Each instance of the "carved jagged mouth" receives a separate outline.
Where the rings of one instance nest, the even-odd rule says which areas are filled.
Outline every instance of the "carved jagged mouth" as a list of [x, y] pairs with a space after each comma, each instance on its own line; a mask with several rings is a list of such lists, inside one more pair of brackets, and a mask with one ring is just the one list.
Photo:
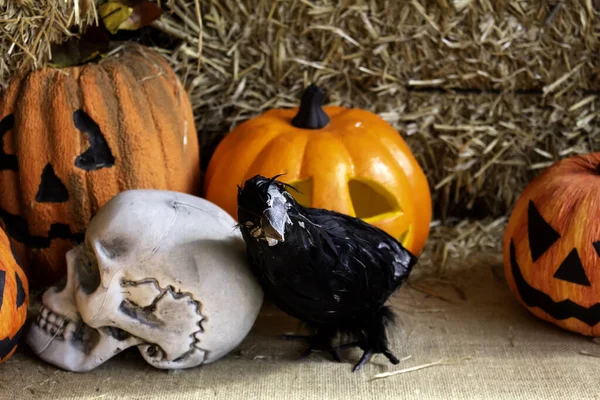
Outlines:
[[587, 308], [576, 303], [568, 299], [556, 302], [547, 294], [533, 287], [527, 283], [522, 274], [516, 259], [516, 250], [514, 244], [511, 238], [510, 249], [510, 255], [511, 271], [519, 294], [527, 306], [539, 308], [557, 320], [562, 320], [570, 318], [575, 318], [585, 323], [591, 327], [595, 326], [600, 320], [600, 303], [597, 303]]
[[74, 340], [84, 335], [86, 327], [82, 321], [78, 323], [72, 321], [56, 313], [52, 312], [49, 308], [42, 306], [40, 313], [35, 322], [35, 324], [49, 335], [52, 335], [55, 339], [64, 340]]
[[64, 239], [71, 240], [75, 245], [83, 242], [84, 236], [84, 232], [71, 232], [70, 228], [67, 224], [59, 223], [55, 223], [51, 225], [47, 237], [34, 235], [30, 231], [26, 221], [22, 216], [11, 214], [0, 208], [0, 217], [4, 223], [8, 236], [30, 248], [42, 249], [49, 248], [53, 239]]

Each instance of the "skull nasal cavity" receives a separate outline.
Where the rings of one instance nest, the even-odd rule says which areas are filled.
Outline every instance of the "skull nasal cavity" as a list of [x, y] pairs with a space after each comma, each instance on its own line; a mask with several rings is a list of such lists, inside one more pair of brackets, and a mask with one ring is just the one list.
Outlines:
[[90, 147], [76, 158], [75, 162], [75, 166], [86, 171], [91, 171], [114, 166], [115, 160], [106, 140], [103, 135], [98, 124], [87, 114], [83, 110], [79, 109], [73, 113], [73, 118], [76, 128], [85, 133], [88, 137]]
[[363, 181], [352, 179], [348, 183], [351, 200], [357, 217], [364, 218], [374, 217], [389, 212], [400, 211], [400, 207], [396, 202], [393, 195], [384, 187], [375, 181]]
[[45, 167], [42, 173], [41, 180], [35, 200], [38, 202], [52, 203], [67, 202], [69, 197], [67, 189], [65, 186], [56, 175], [52, 166], [49, 162]]

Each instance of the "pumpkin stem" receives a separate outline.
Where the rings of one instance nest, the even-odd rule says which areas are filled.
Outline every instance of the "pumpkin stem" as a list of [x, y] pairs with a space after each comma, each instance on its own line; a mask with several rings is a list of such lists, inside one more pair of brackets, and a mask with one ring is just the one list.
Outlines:
[[320, 129], [326, 126], [331, 121], [321, 106], [325, 96], [324, 91], [313, 83], [307, 87], [303, 94], [298, 112], [291, 122], [294, 127], [305, 129]]

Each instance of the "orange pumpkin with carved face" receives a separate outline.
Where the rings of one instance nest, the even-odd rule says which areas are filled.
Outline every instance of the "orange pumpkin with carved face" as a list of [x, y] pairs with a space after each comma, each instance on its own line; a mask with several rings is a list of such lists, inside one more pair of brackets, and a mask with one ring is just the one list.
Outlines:
[[404, 246], [414, 254], [419, 254], [425, 245], [432, 215], [430, 190], [424, 173], [406, 143], [397, 131], [377, 115], [364, 110], [330, 106], [320, 108], [325, 93], [312, 84], [305, 92], [299, 109], [271, 110], [256, 118], [246, 121], [226, 136], [217, 148], [209, 164], [205, 182], [205, 196], [237, 218], [237, 186], [254, 175], [272, 176], [283, 174], [279, 179], [296, 187], [302, 194], [292, 193], [301, 205], [332, 210], [358, 217], [380, 228], [401, 241]]
[[564, 159], [554, 164], [530, 182], [517, 201], [507, 226], [504, 238], [504, 254], [505, 274], [511, 289], [526, 308], [536, 316], [568, 330], [591, 336], [600, 336], [600, 223], [600, 153], [594, 153]]
[[194, 193], [199, 192], [200, 178], [199, 147], [189, 98], [173, 70], [161, 55], [141, 45], [131, 43], [122, 46], [100, 62], [65, 68], [44, 68], [14, 76], [0, 99], [0, 218], [34, 288], [53, 284], [66, 273], [65, 253], [75, 244], [81, 241], [87, 224], [98, 209], [120, 191], [131, 189], [160, 189]]
[[8, 238], [4, 232], [0, 229], [0, 363], [4, 362], [12, 356], [18, 345], [26, 319], [29, 294], [29, 289], [27, 277], [18, 263]]

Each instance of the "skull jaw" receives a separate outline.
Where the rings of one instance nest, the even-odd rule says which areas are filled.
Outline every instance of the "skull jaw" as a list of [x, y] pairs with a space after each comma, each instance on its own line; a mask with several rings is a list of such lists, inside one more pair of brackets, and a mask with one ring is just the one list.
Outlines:
[[127, 348], [137, 345], [142, 341], [134, 336], [124, 340], [118, 340], [110, 336], [92, 328], [86, 327], [88, 333], [81, 339], [71, 339], [57, 338], [36, 324], [32, 324], [26, 339], [27, 343], [36, 355], [46, 362], [68, 371], [77, 372], [86, 372], [95, 368]]

